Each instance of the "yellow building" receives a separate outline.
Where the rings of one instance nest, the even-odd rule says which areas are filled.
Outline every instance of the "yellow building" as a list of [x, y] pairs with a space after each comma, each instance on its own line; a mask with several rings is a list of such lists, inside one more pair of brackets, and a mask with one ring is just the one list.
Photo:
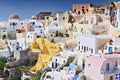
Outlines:
[[1, 40], [0, 41], [0, 49], [6, 48], [4, 47], [6, 46], [5, 41]]
[[37, 39], [32, 43], [31, 43], [30, 47], [33, 52], [40, 52], [40, 55], [39, 53], [37, 64], [36, 62], [35, 66], [33, 66], [30, 70], [30, 72], [36, 72], [42, 68], [44, 68], [51, 59], [52, 61], [52, 56], [57, 53], [60, 52], [60, 47], [56, 44], [52, 43], [48, 40], [43, 38], [39, 38]]

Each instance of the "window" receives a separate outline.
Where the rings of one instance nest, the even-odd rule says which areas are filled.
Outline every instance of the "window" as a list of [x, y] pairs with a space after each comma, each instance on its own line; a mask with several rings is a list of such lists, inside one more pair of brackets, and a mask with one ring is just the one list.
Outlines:
[[57, 19], [58, 18], [54, 18], [55, 22]]
[[40, 33], [43, 33], [42, 29], [41, 31], [40, 29]]
[[13, 23], [10, 23], [10, 27], [12, 24]]
[[46, 17], [46, 19], [49, 19], [49, 17]]
[[86, 47], [84, 45], [84, 52], [86, 52]]
[[83, 51], [83, 47], [82, 45], [82, 49]]
[[56, 23], [53, 24], [56, 26], [58, 26], [58, 24]]
[[90, 52], [90, 47], [89, 50]]
[[85, 10], [88, 12], [88, 9]]
[[84, 17], [84, 21], [86, 21], [86, 17]]
[[74, 12], [76, 12], [76, 9], [74, 9]]
[[57, 62], [57, 58], [55, 61]]
[[106, 71], [110, 71], [109, 70], [110, 66], [109, 68], [109, 63], [107, 63], [106, 66]]
[[39, 26], [39, 28], [42, 28], [42, 26]]
[[78, 11], [78, 14], [80, 14], [80, 11]]
[[84, 8], [84, 7], [85, 6], [81, 7]]
[[13, 23], [13, 26], [16, 26], [17, 24], [18, 23]]
[[91, 53], [93, 53], [93, 49], [91, 49]]
[[80, 51], [80, 46], [78, 47], [79, 49]]
[[12, 28], [15, 29], [15, 27]]
[[10, 46], [12, 44], [10, 41]]
[[93, 24], [93, 16], [91, 19], [91, 24]]
[[92, 64], [88, 64], [88, 67], [92, 66], [90, 65]]
[[65, 17], [63, 17], [63, 20], [65, 20]]
[[17, 42], [17, 45], [19, 45], [19, 42]]
[[87, 46], [87, 50], [88, 52], [88, 48]]

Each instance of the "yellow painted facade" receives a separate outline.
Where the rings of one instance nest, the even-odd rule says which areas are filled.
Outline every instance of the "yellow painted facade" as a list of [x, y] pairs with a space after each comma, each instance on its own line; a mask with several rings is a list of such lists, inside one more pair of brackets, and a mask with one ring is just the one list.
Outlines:
[[47, 26], [48, 25], [53, 21], [49, 19], [47, 21], [46, 19], [43, 23], [42, 21], [43, 26]]
[[43, 38], [39, 38], [37, 39], [32, 43], [31, 43], [30, 47], [33, 52], [40, 52], [40, 55], [39, 53], [37, 64], [36, 62], [35, 66], [33, 66], [30, 70], [30, 72], [36, 72], [42, 68], [44, 68], [51, 59], [52, 61], [52, 57], [53, 55], [58, 53], [59, 51], [60, 53], [60, 49], [59, 45], [55, 44], [56, 43], [52, 43], [48, 40]]
[[6, 44], [5, 43], [3, 40], [0, 40], [0, 49], [4, 48]]

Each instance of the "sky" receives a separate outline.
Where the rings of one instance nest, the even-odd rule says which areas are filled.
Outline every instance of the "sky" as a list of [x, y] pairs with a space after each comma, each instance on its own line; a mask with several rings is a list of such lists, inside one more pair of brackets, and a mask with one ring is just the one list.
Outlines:
[[23, 19], [31, 18], [31, 16], [33, 16], [39, 13], [40, 12], [48, 11], [55, 12], [63, 12], [68, 11], [72, 9], [72, 4], [76, 4], [74, 3], [81, 4], [85, 4], [90, 3], [96, 5], [108, 5], [110, 2], [115, 1], [120, 1], [120, 0], [0, 0], [0, 21], [8, 20], [8, 19], [11, 13], [12, 14], [16, 14], [20, 17], [21, 21]]

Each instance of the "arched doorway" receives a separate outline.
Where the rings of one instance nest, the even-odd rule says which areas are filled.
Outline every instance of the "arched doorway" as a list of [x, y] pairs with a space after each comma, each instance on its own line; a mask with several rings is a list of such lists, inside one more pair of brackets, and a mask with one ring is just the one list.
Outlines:
[[3, 40], [7, 38], [8, 37], [4, 34], [2, 37]]
[[9, 75], [10, 75], [8, 70], [5, 70], [4, 75], [5, 77], [9, 77]]
[[26, 78], [25, 80], [31, 80], [27, 78]]

